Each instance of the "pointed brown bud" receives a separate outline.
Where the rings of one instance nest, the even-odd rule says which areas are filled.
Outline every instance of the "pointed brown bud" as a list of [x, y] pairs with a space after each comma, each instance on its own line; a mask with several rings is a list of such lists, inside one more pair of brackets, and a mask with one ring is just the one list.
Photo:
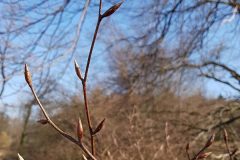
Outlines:
[[215, 138], [215, 134], [213, 133], [212, 135], [208, 140], [205, 146], [205, 147], [209, 147], [213, 142]]
[[92, 134], [94, 135], [98, 133], [102, 128], [104, 124], [105, 120], [105, 117], [99, 124], [95, 130], [94, 130]]
[[74, 61], [75, 71], [80, 80], [83, 80], [81, 73], [80, 68], [75, 59]]
[[107, 17], [111, 15], [116, 11], [117, 11], [118, 8], [122, 5], [123, 1], [121, 2], [120, 2], [109, 8], [102, 16], [102, 18], [103, 18]]
[[45, 119], [41, 119], [37, 121], [39, 123], [43, 125], [47, 124], [48, 122], [49, 121]]
[[77, 136], [80, 143], [83, 136], [83, 129], [81, 120], [80, 117], [77, 123]]
[[203, 159], [208, 157], [212, 152], [208, 152], [206, 153], [202, 153], [196, 158], [199, 159]]
[[24, 75], [25, 75], [25, 79], [30, 88], [32, 87], [32, 83], [31, 74], [27, 65], [28, 64], [25, 64]]
[[224, 141], [227, 142], [228, 140], [228, 134], [226, 130], [226, 129], [223, 130], [224, 136]]

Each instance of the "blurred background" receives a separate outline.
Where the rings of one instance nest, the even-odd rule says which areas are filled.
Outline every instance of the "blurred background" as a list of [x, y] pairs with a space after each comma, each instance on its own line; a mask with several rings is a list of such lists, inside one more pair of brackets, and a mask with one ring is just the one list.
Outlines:
[[[169, 159], [178, 160], [187, 159], [185, 148], [186, 144], [190, 143], [189, 154], [193, 155], [203, 146], [212, 132], [216, 133], [216, 138], [214, 143], [208, 150], [213, 153], [206, 159], [230, 159], [223, 138], [223, 129], [227, 130], [229, 138], [229, 147], [231, 152], [236, 151], [232, 157], [239, 160], [240, 134], [240, 103], [239, 99], [240, 87], [240, 0], [150, 0], [146, 1], [132, 0], [125, 0], [120, 9], [110, 17], [104, 19], [101, 25], [94, 50], [89, 72], [88, 83], [88, 92], [91, 118], [95, 127], [101, 119], [106, 118], [106, 122], [102, 131], [96, 138], [96, 150], [98, 159], [111, 160], [164, 160]], [[75, 135], [76, 124], [79, 114], [82, 118], [84, 130], [87, 130], [81, 83], [75, 74], [73, 60], [76, 59], [82, 71], [84, 71], [90, 46], [97, 21], [99, 0], [40, 0], [36, 1], [26, 0], [0, 0], [0, 159], [7, 160], [16, 160], [18, 152], [27, 160], [79, 160], [82, 156], [81, 150], [63, 138], [50, 127], [41, 125], [35, 122], [43, 117], [24, 79], [23, 69], [25, 62], [29, 65], [36, 91], [51, 117], [63, 130]], [[119, 1], [115, 0], [103, 0], [103, 12]], [[84, 140], [88, 147], [89, 137], [85, 134]]]

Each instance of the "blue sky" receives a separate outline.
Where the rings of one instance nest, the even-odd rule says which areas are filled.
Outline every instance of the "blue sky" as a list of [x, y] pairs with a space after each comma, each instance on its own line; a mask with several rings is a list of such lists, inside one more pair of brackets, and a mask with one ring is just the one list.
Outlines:
[[[123, 5], [123, 11], [120, 10], [110, 18], [105, 19], [102, 26], [100, 27], [99, 40], [97, 40], [94, 51], [90, 68], [89, 82], [91, 87], [103, 79], [108, 76], [108, 54], [110, 53], [104, 52], [105, 44], [101, 42], [101, 38], [112, 37], [111, 32], [109, 32], [112, 28], [107, 26], [111, 26], [111, 24], [114, 24], [119, 33], [114, 34], [120, 34], [124, 32], [130, 35], [135, 33], [136, 28], [134, 28], [133, 20], [126, 15], [128, 14], [122, 14], [124, 10], [125, 13], [131, 5], [139, 5], [144, 5], [144, 2], [140, 4], [138, 0], [128, 0]], [[222, 58], [223, 62], [240, 71], [240, 62], [239, 64], [240, 56], [239, 49], [240, 43], [239, 38], [234, 38], [236, 37], [233, 32], [230, 32], [230, 30], [236, 22], [234, 19], [232, 22], [221, 25], [223, 26], [218, 26], [220, 31], [211, 39], [209, 46], [216, 44], [218, 41], [222, 41], [226, 43], [229, 47], [224, 53]], [[97, 18], [97, 8], [95, 7], [94, 9], [90, 9], [85, 22], [83, 26], [77, 50], [74, 56], [77, 60], [79, 64], [82, 69], [84, 69], [87, 56], [94, 30]], [[4, 103], [9, 103], [18, 106], [26, 100], [32, 95], [28, 94], [29, 90], [24, 81], [23, 71], [22, 74], [18, 74], [10, 83], [15, 85], [8, 86], [6, 91], [4, 95], [8, 95], [16, 91], [16, 88], [24, 88], [21, 90], [17, 91], [17, 93], [10, 96], [4, 97], [2, 105], [0, 102], [0, 110], [4, 110], [6, 108]], [[230, 88], [222, 84], [216, 82], [212, 80], [205, 80], [205, 83], [203, 87], [206, 92], [206, 95], [210, 97], [216, 97], [222, 95], [228, 97], [239, 94]], [[79, 83], [75, 74], [73, 66], [73, 60], [71, 60], [70, 67], [66, 70], [67, 73], [64, 77], [60, 82], [67, 88], [75, 87], [76, 83], [80, 84]], [[17, 108], [7, 107], [7, 111], [11, 113], [16, 113], [20, 111], [15, 109]], [[56, 67], [65, 61], [65, 59], [62, 59], [52, 67]], [[104, 5], [103, 12], [110, 5], [108, 4]], [[103, 29], [102, 27], [103, 25], [107, 25]], [[74, 88], [72, 92], [77, 92]], [[34, 73], [33, 76], [34, 76], [38, 73]], [[76, 22], [77, 18], [73, 21]]]

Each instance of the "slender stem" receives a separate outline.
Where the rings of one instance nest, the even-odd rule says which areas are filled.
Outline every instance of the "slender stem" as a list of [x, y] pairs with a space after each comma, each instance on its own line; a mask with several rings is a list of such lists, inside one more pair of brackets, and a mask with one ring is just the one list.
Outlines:
[[224, 129], [223, 133], [224, 131], [224, 140], [227, 150], [229, 157], [230, 160], [232, 160], [232, 156], [229, 146], [228, 140], [227, 131]]
[[190, 160], [197, 160], [199, 158], [200, 154], [204, 152], [209, 146], [207, 146], [205, 145], [192, 159]]
[[229, 156], [230, 160], [232, 160], [232, 156], [230, 151], [228, 141], [225, 141], [225, 143]]
[[83, 89], [84, 100], [85, 110], [87, 118], [88, 125], [89, 131], [91, 142], [91, 150], [93, 155], [95, 155], [94, 144], [94, 139], [92, 130], [92, 126], [89, 112], [88, 104], [87, 93], [86, 86], [86, 82], [83, 81], [82, 83]]
[[99, 15], [98, 18], [97, 24], [95, 30], [93, 38], [90, 49], [88, 56], [87, 64], [85, 69], [85, 73], [84, 76], [85, 74], [84, 81], [85, 83], [87, 80], [88, 72], [91, 60], [92, 53], [95, 43], [96, 39], [100, 24], [102, 19], [101, 15]]
[[[84, 98], [84, 103], [87, 120], [89, 131], [90, 136], [91, 140], [91, 152], [81, 143], [83, 142], [79, 140], [79, 141], [74, 138], [70, 135], [61, 130], [49, 117], [45, 109], [41, 103], [33, 88], [31, 78], [31, 76], [28, 70], [27, 65], [25, 65], [25, 78], [36, 100], [38, 104], [48, 123], [57, 131], [63, 136], [67, 139], [76, 144], [82, 149], [84, 153], [88, 155], [92, 160], [96, 160], [95, 156], [94, 139], [94, 132], [92, 128], [91, 120], [89, 111], [87, 93], [87, 78], [90, 64], [93, 50], [97, 36], [101, 21], [105, 17], [101, 15], [102, 4], [102, 0], [100, 0], [98, 18], [94, 34], [89, 52], [86, 66], [85, 71], [84, 78], [82, 78], [81, 73], [77, 73], [82, 83], [83, 92]], [[122, 4], [118, 4], [117, 8], [115, 10], [121, 5]], [[113, 8], [110, 8], [110, 12], [111, 10]]]
[[72, 142], [76, 144], [90, 157], [91, 157], [92, 160], [97, 160], [91, 153], [82, 143], [83, 142], [80, 142], [74, 138], [70, 135], [60, 129], [50, 118], [42, 104], [39, 99], [35, 91], [31, 85], [30, 88], [40, 108], [44, 116], [50, 125], [64, 137]]
[[208, 140], [202, 149], [196, 154], [195, 155], [191, 160], [197, 160], [202, 153], [210, 146], [211, 146], [214, 140], [215, 136], [214, 132], [212, 135]]
[[84, 99], [85, 110], [88, 124], [89, 131], [91, 142], [91, 152], [94, 156], [95, 155], [94, 138], [92, 127], [90, 115], [89, 110], [88, 104], [87, 91], [87, 78], [90, 64], [93, 50], [95, 43], [97, 35], [102, 18], [101, 15], [102, 1], [100, 0], [99, 11], [98, 18], [94, 34], [91, 45], [89, 52], [86, 66], [85, 71], [84, 77], [85, 78], [81, 79], [82, 83]]

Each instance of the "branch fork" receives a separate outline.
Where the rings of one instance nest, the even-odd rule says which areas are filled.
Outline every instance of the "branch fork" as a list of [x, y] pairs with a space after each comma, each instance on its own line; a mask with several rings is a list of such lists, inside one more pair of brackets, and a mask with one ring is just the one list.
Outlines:
[[[84, 100], [85, 111], [87, 119], [87, 122], [91, 139], [91, 152], [88, 150], [82, 142], [83, 134], [83, 128], [80, 116], [77, 122], [76, 132], [77, 136], [77, 139], [73, 137], [69, 134], [65, 132], [56, 125], [50, 118], [47, 112], [43, 106], [37, 95], [32, 82], [32, 77], [27, 64], [25, 64], [24, 71], [25, 79], [43, 114], [45, 118], [46, 119], [42, 119], [38, 120], [39, 123], [44, 125], [48, 124], [53, 128], [60, 134], [67, 139], [81, 148], [84, 153], [90, 158], [93, 160], [97, 160], [95, 156], [94, 136], [98, 133], [100, 132], [103, 127], [105, 120], [105, 119], [102, 120], [95, 129], [93, 129], [90, 117], [88, 102], [87, 95], [87, 78], [93, 50], [97, 35], [101, 21], [105, 18], [110, 16], [115, 12], [116, 12], [123, 2], [123, 1], [114, 5], [107, 10], [107, 11], [102, 14], [101, 15], [102, 5], [102, 0], [100, 0], [99, 8], [98, 19], [94, 34], [89, 52], [86, 66], [84, 76], [83, 78], [82, 74], [79, 65], [78, 66], [76, 59], [74, 62], [75, 70], [76, 74], [82, 83], [82, 85]], [[84, 155], [83, 156], [84, 159], [87, 159]]]

